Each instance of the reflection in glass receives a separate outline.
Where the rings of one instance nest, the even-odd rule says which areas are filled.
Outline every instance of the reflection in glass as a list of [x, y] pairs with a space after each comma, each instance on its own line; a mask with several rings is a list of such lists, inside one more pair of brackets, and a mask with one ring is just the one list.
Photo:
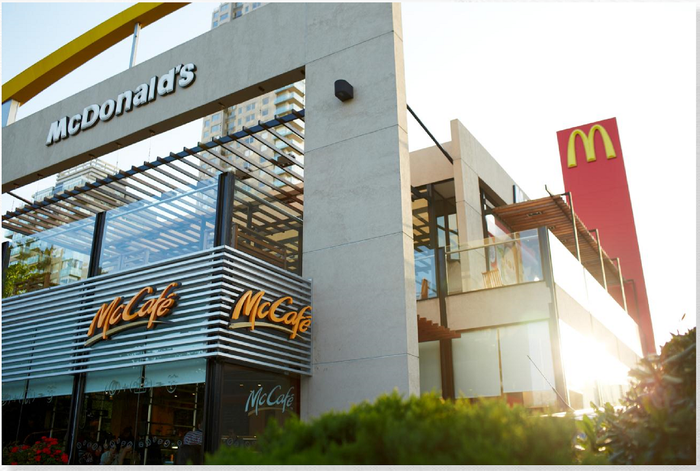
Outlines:
[[217, 178], [212, 178], [187, 187], [167, 192], [156, 198], [152, 197], [137, 201], [107, 212], [100, 261], [100, 273], [114, 273], [125, 270], [207, 249], [213, 246], [215, 224], [217, 193]]
[[[143, 464], [148, 465], [186, 463], [189, 458], [194, 464], [201, 463], [201, 447], [187, 447], [185, 437], [188, 433], [199, 430], [203, 415], [204, 379], [204, 358], [164, 365], [167, 370], [162, 375], [157, 371], [159, 365], [147, 365], [145, 375], [143, 366], [88, 373], [84, 405], [79, 418], [80, 422], [76, 451], [79, 464]], [[175, 365], [179, 367], [179, 374], [173, 374]], [[135, 369], [139, 372], [134, 380]], [[153, 370], [152, 374], [147, 373], [149, 368]]]
[[461, 338], [452, 340], [455, 387], [457, 395], [471, 400], [480, 397], [501, 397], [511, 404], [519, 404], [531, 408], [541, 408], [558, 405], [556, 393], [551, 389], [554, 382], [554, 369], [551, 350], [548, 321], [538, 321], [523, 324], [461, 332]]
[[[459, 241], [457, 225], [456, 206], [453, 179], [442, 182], [428, 185], [414, 189], [412, 197], [415, 275], [416, 285], [416, 299], [428, 299], [437, 297], [435, 249], [439, 247], [459, 247]], [[458, 257], [449, 256], [447, 262], [447, 268], [448, 274], [458, 263]]]
[[452, 294], [539, 281], [543, 280], [539, 241], [537, 229], [508, 234], [499, 237], [492, 236], [487, 239], [471, 242], [459, 248], [451, 248], [447, 255], [452, 262], [459, 265], [459, 269], [448, 269], [448, 293]]
[[293, 413], [297, 414], [299, 410], [299, 380], [290, 376], [249, 369], [232, 365], [225, 365], [224, 372], [223, 391], [221, 396], [220, 427], [221, 434], [218, 444], [228, 446], [247, 447], [253, 445], [270, 420], [276, 420], [281, 426]]
[[43, 378], [30, 381], [28, 391], [20, 385], [26, 385], [26, 381], [7, 383], [3, 383], [2, 422], [2, 447], [13, 444], [32, 446], [44, 436], [58, 439], [60, 445], [64, 445], [67, 431], [70, 412], [72, 385], [72, 376], [59, 376], [51, 378]]
[[3, 298], [54, 286], [66, 284], [86, 278], [89, 265], [95, 218], [90, 217], [60, 227], [49, 229], [33, 235], [10, 234], [11, 244], [10, 259], [6, 275], [6, 282], [3, 288]]
[[[234, 228], [234, 236], [233, 247], [268, 263], [297, 274], [301, 274], [301, 252], [303, 223], [301, 217], [301, 212], [296, 209], [298, 205], [283, 204], [276, 193], [280, 191], [291, 192], [295, 190], [288, 184], [303, 188], [303, 182], [291, 175], [282, 172], [274, 178], [258, 170], [252, 173], [259, 179], [267, 182], [273, 186], [274, 190], [242, 172], [237, 172], [238, 177], [235, 184], [235, 201], [233, 218]], [[303, 173], [302, 169], [294, 165], [290, 165], [284, 168], [294, 173]]]

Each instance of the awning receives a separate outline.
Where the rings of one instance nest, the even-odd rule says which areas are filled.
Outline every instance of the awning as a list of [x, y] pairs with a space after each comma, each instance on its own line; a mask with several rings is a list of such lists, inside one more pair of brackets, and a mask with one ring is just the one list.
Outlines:
[[618, 268], [613, 261], [599, 245], [594, 230], [589, 230], [572, 210], [570, 205], [564, 200], [563, 195], [554, 195], [543, 198], [494, 208], [491, 212], [508, 225], [513, 232], [517, 232], [534, 229], [545, 226], [557, 237], [576, 258], [577, 254], [576, 241], [577, 237], [581, 264], [599, 281], [602, 286], [619, 285], [621, 277]]
[[431, 321], [426, 318], [418, 316], [418, 343], [440, 340], [454, 339], [461, 337], [461, 334], [453, 331], [446, 327], [441, 326], [438, 324]]

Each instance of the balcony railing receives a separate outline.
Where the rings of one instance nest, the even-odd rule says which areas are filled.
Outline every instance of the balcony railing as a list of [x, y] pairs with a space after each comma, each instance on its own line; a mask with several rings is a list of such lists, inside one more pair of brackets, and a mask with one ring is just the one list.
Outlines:
[[458, 247], [446, 249], [448, 295], [479, 290], [539, 281], [543, 280], [542, 267], [539, 239], [537, 230], [530, 230], [505, 235], [501, 237], [493, 237], [473, 242]]

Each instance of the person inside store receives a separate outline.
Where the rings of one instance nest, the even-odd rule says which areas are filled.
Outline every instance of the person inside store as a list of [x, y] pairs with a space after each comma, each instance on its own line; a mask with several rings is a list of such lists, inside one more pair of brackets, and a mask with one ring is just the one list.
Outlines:
[[116, 444], [112, 443], [109, 448], [102, 455], [100, 461], [100, 465], [113, 465], [118, 464], [119, 458], [119, 454], [117, 453], [117, 449]]
[[184, 437], [182, 446], [178, 450], [178, 452], [176, 464], [187, 464], [191, 462], [193, 464], [203, 464], [202, 459], [202, 453], [203, 433], [201, 429], [201, 419], [198, 419], [196, 430], [192, 430], [187, 432]]
[[138, 463], [138, 455], [134, 449], [135, 438], [133, 434], [131, 426], [126, 426], [120, 435], [117, 440], [119, 444], [118, 464], [123, 464], [128, 465]]

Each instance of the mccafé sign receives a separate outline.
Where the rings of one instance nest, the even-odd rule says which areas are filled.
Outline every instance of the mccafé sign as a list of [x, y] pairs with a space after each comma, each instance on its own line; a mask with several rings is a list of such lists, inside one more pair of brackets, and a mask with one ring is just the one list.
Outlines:
[[70, 117], [66, 116], [52, 123], [47, 137], [46, 144], [48, 146], [93, 127], [100, 121], [106, 122], [131, 110], [145, 105], [156, 100], [156, 95], [163, 96], [176, 92], [176, 85], [182, 88], [188, 88], [195, 80], [196, 66], [192, 63], [181, 65], [172, 68], [166, 73], [160, 77], [156, 76], [152, 77], [149, 82], [138, 85], [135, 90], [127, 90], [117, 96], [116, 100], [108, 99], [102, 105], [94, 104], [88, 106], [83, 109], [82, 113], [78, 113]]
[[[88, 338], [84, 346], [89, 346], [101, 340], [107, 340], [110, 336], [128, 329], [146, 325], [148, 330], [163, 321], [156, 320], [169, 314], [177, 301], [179, 295], [171, 291], [181, 286], [177, 281], [169, 284], [160, 294], [157, 298], [152, 298], [144, 302], [142, 306], [137, 307], [145, 296], [154, 294], [155, 289], [149, 286], [142, 289], [125, 304], [122, 301], [122, 297], [117, 297], [110, 303], [103, 304], [94, 317], [87, 334]], [[95, 334], [98, 329], [102, 329], [101, 333]]]
[[[282, 304], [293, 304], [294, 300], [288, 295], [271, 302], [261, 302], [265, 291], [258, 291], [254, 296], [252, 291], [246, 291], [237, 301], [233, 309], [229, 328], [234, 329], [248, 327], [253, 331], [257, 325], [284, 331], [290, 334], [289, 339], [295, 339], [298, 333], [306, 332], [310, 327], [313, 316], [306, 314], [313, 309], [307, 305], [298, 311], [292, 311], [278, 314], [278, 310]], [[248, 317], [249, 322], [241, 322], [233, 323], [241, 316]], [[268, 320], [271, 322], [258, 322], [258, 318], [262, 321]]]
[[596, 156], [594, 142], [595, 133], [599, 132], [603, 142], [607, 159], [611, 159], [616, 158], [615, 150], [610, 137], [608, 133], [603, 126], [597, 124], [591, 127], [587, 135], [580, 129], [576, 129], [570, 133], [568, 142], [567, 155], [568, 168], [572, 168], [577, 166], [576, 152], [575, 147], [576, 137], [580, 137], [584, 146], [585, 154], [587, 162], [591, 162], [596, 161]]

